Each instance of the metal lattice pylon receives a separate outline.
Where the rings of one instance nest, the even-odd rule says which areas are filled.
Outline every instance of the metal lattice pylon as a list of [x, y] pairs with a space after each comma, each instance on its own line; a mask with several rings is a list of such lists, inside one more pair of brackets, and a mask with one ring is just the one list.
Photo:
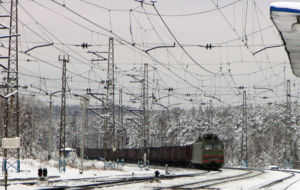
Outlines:
[[60, 157], [59, 164], [59, 171], [62, 172], [62, 171], [65, 172], [65, 151], [66, 145], [65, 147], [66, 141], [66, 129], [66, 86], [67, 81], [66, 76], [66, 63], [70, 62], [69, 61], [69, 56], [66, 58], [64, 55], [62, 59], [59, 55], [59, 61], [61, 61], [63, 62], [62, 75], [62, 88], [61, 93], [62, 91], [61, 98], [61, 109], [60, 128], [60, 135], [59, 154], [59, 159]]
[[[6, 82], [6, 93], [7, 97], [6, 106], [6, 111], [4, 133], [4, 137], [6, 138], [19, 137], [19, 113], [18, 90], [18, 0], [11, 0], [10, 16], [9, 39], [8, 62]], [[13, 167], [20, 173], [20, 148], [14, 149], [10, 149], [10, 152], [5, 147], [3, 153], [4, 158], [3, 163], [4, 177], [5, 189], [7, 189], [8, 173], [7, 171], [8, 167]], [[8, 162], [9, 158], [16, 155], [18, 161], [12, 164]], [[14, 94], [14, 96], [9, 96], [9, 94]], [[15, 91], [17, 93], [12, 93]]]
[[[248, 135], [247, 118], [247, 102], [246, 91], [243, 91], [243, 123], [242, 130], [241, 147], [241, 162], [248, 162]], [[246, 164], [247, 166], [247, 163]]]
[[[114, 78], [115, 80], [114, 73], [114, 42], [113, 38], [109, 38], [108, 60], [107, 80], [106, 91], [107, 89], [106, 99], [106, 103], [105, 108], [106, 112], [111, 114], [112, 121], [110, 127], [107, 127], [108, 120], [107, 122], [108, 117], [106, 120], [106, 126], [105, 133], [107, 134], [106, 137], [109, 136], [112, 140], [112, 142], [110, 144], [114, 147], [116, 147], [115, 127], [115, 101], [115, 85]], [[108, 140], [109, 139], [106, 139], [105, 140], [105, 144], [107, 144]], [[111, 109], [111, 110], [109, 113], [108, 110]]]
[[285, 130], [285, 142], [284, 159], [289, 162], [292, 157], [291, 150], [292, 145], [291, 122], [291, 112], [292, 114], [291, 105], [291, 93], [290, 80], [287, 80], [286, 93], [286, 105], [285, 116], [285, 120], [286, 126], [284, 132]]
[[142, 132], [143, 130], [144, 148], [150, 147], [149, 146], [149, 126], [148, 111], [149, 107], [148, 100], [148, 65], [146, 62], [144, 65], [144, 77], [142, 85], [142, 100], [143, 118], [143, 127]]
[[[18, 1], [16, 0], [11, 0], [11, 5], [10, 24], [9, 41], [8, 64], [7, 73], [6, 84], [7, 90], [7, 94], [11, 93], [16, 90], [18, 90], [18, 16], [17, 9]], [[6, 137], [10, 137], [19, 136], [19, 112], [18, 93], [16, 93], [13, 98], [11, 96], [7, 109], [7, 130], [5, 130], [5, 135]], [[9, 115], [9, 110], [12, 110], [13, 115]], [[14, 118], [13, 120], [11, 119]]]

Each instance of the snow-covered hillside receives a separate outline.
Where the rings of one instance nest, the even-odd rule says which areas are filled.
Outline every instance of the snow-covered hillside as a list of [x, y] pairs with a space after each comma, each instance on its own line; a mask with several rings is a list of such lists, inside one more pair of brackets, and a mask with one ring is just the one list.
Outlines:
[[[215, 107], [212, 109], [206, 106], [201, 106], [188, 110], [184, 110], [176, 107], [168, 110], [152, 110], [149, 114], [149, 121], [150, 137], [149, 146], [181, 146], [195, 142], [200, 135], [206, 133], [216, 133], [225, 143], [225, 159], [226, 165], [239, 165], [241, 153], [241, 136], [243, 128], [246, 132], [247, 142], [247, 153], [250, 166], [257, 167], [262, 167], [268, 165], [277, 165], [281, 166], [290, 161], [294, 162], [298, 160], [298, 152], [297, 148], [299, 136], [298, 129], [300, 118], [298, 113], [299, 107], [296, 101], [292, 104], [291, 115], [288, 114], [285, 104], [273, 104], [261, 106], [247, 106], [247, 121], [243, 120], [243, 111], [242, 107]], [[24, 98], [21, 105], [21, 116], [20, 125], [22, 128], [22, 147], [21, 156], [24, 158], [38, 158], [42, 160], [47, 160], [48, 140], [49, 132], [48, 105], [37, 100], [28, 99]], [[122, 129], [119, 124], [119, 119], [116, 119], [117, 143], [119, 147], [139, 147], [144, 144], [147, 144], [142, 135], [143, 128], [141, 119], [137, 116], [131, 113], [128, 107], [124, 110], [124, 128]], [[78, 147], [80, 143], [81, 111], [79, 106], [70, 106], [67, 110], [66, 146], [74, 148]], [[86, 131], [86, 139], [85, 146], [91, 148], [98, 148], [103, 146], [104, 132], [104, 120], [89, 112], [88, 128]], [[52, 153], [54, 158], [57, 151], [59, 136], [59, 107], [55, 107], [53, 115], [54, 134], [53, 143], [57, 150]], [[0, 109], [0, 116], [1, 123], [4, 123], [4, 109]]]

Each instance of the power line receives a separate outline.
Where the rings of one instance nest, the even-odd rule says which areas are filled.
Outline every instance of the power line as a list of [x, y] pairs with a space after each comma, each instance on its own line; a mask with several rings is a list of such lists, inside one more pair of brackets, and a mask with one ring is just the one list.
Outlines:
[[[256, 58], [253, 54], [252, 52], [247, 45], [247, 41], [243, 40], [243, 38], [241, 38], [241, 37], [237, 32], [233, 26], [231, 24], [227, 18], [221, 10], [219, 8], [219, 12], [224, 19], [225, 21], [232, 30], [242, 42], [247, 50], [248, 50], [253, 57], [256, 62], [257, 65], [260, 70], [261, 70], [261, 67], [260, 67], [258, 62]], [[261, 71], [262, 76], [266, 79], [264, 80], [267, 81], [266, 78], [265, 74]], [[217, 7], [217, 6], [213, 0], [211, 0], [212, 4]], [[259, 31], [261, 31], [260, 29]], [[245, 37], [247, 37], [246, 35]]]
[[155, 5], [153, 3], [153, 6], [155, 10], [159, 16], [159, 17], [169, 32], [172, 36], [173, 38], [176, 42], [181, 48], [190, 59], [197, 65], [202, 69], [207, 72], [212, 74], [216, 75], [218, 74], [207, 69], [198, 63], [185, 49], [177, 39], [162, 17], [159, 13]]
[[[38, 21], [33, 18], [32, 15], [31, 15], [22, 7], [27, 14], [29, 14], [31, 18], [35, 20], [35, 22], [39, 24]], [[59, 41], [60, 41], [61, 44], [66, 45], [59, 40], [52, 34], [48, 31], [48, 33], [49, 33], [55, 38]], [[63, 50], [59, 49], [59, 50], [65, 52]], [[33, 30], [30, 31], [35, 32]], [[45, 29], [43, 26], [42, 27]], [[40, 35], [39, 36], [42, 38]], [[72, 49], [71, 51], [73, 51]], [[73, 74], [75, 74], [74, 72]], [[47, 30], [47, 29], [46, 28], [46, 30]], [[37, 34], [37, 33], [36, 32], [36, 34]], [[79, 54], [78, 53], [78, 55], [79, 55]], [[68, 72], [69, 72], [69, 71], [68, 70]], [[71, 71], [71, 73], [72, 73], [72, 72]], [[78, 76], [78, 75], [77, 74], [77, 76]], [[80, 74], [80, 76], [81, 76], [81, 75]], [[89, 80], [89, 79], [88, 78], [88, 80]], [[125, 89], [126, 89], [126, 88], [125, 87]]]
[[[163, 45], [167, 45], [169, 44], [164, 42], [165, 39], [161, 38], [161, 43], [148, 43], [148, 41], [147, 37], [149, 36], [147, 32], [149, 31], [147, 28], [148, 25], [145, 24], [145, 21], [141, 18], [133, 15], [133, 19], [137, 18], [140, 23], [136, 23], [138, 24], [142, 24], [140, 30], [141, 28], [142, 35], [141, 33], [142, 43], [136, 42], [134, 42], [134, 41], [135, 36], [130, 37], [134, 40], [130, 40], [126, 42], [126, 39], [116, 39], [117, 43], [116, 45], [129, 47], [127, 48], [130, 50], [136, 52], [135, 50], [138, 50], [138, 55], [136, 55], [141, 57], [141, 60], [145, 57], [150, 60], [154, 62], [154, 64], [158, 66], [157, 68], [162, 68], [158, 70], [161, 75], [161, 79], [167, 83], [163, 84], [168, 87], [168, 83], [167, 80], [170, 79], [175, 79], [179, 82], [183, 82], [178, 85], [178, 86], [182, 85], [187, 84], [192, 87], [192, 89], [198, 90], [200, 89], [203, 91], [208, 91], [204, 88], [200, 87], [197, 85], [195, 85], [198, 82], [204, 85], [208, 83], [213, 80], [213, 77], [217, 77], [215, 78], [217, 82], [216, 84], [211, 83], [215, 88], [218, 83], [218, 81], [219, 81], [223, 82], [219, 84], [225, 84], [225, 81], [228, 86], [229, 87], [225, 88], [228, 91], [232, 90], [233, 92], [232, 83], [235, 87], [238, 85], [236, 81], [240, 81], [235, 77], [240, 76], [249, 76], [258, 74], [263, 71], [265, 72], [275, 65], [270, 63], [270, 67], [263, 67], [262, 65], [258, 71], [254, 71], [251, 73], [245, 73], [247, 74], [239, 73], [221, 73], [223, 74], [217, 73], [219, 75], [204, 74], [198, 73], [194, 70], [190, 68], [184, 68], [185, 64], [187, 65], [185, 62], [186, 57], [182, 57], [184, 58], [178, 60], [178, 54], [176, 58], [173, 52], [175, 52], [175, 50], [166, 50], [166, 55], [168, 56], [168, 61], [169, 63], [164, 62], [164, 63], [160, 61], [158, 57], [152, 55], [148, 55], [144, 52], [147, 47], [152, 47], [156, 45], [154, 44]], [[92, 68], [90, 69], [92, 70], [81, 73], [77, 71], [73, 72], [77, 74], [75, 75], [81, 78], [82, 77], [86, 77], [89, 82], [90, 77], [87, 77], [87, 72], [91, 72], [93, 76], [93, 74], [98, 75], [97, 71], [99, 68], [96, 69]], [[212, 47], [244, 47], [244, 45], [225, 44], [227, 43], [223, 44], [217, 45], [212, 44]], [[205, 48], [205, 44], [180, 44], [184, 47], [196, 47]], [[71, 46], [76, 46], [76, 44], [69, 44], [61, 42], [54, 42], [54, 45]], [[147, 14], [149, 13], [144, 8], [143, 14], [145, 14], [148, 18], [149, 22], [154, 22], [153, 18], [151, 17], [150, 19], [151, 14]], [[151, 34], [154, 33], [159, 33], [159, 35], [161, 35], [155, 27], [158, 27], [152, 23]], [[232, 64], [245, 63], [248, 61], [242, 60], [241, 61], [231, 62], [229, 63]], [[211, 64], [207, 62], [203, 64], [200, 65], [218, 65], [218, 63], [213, 63]], [[77, 23], [78, 23], [85, 27], [89, 31], [91, 31], [89, 27], [87, 27], [83, 24], [78, 21]], [[194, 79], [197, 79], [196, 83], [194, 82], [193, 81], [192, 75], [195, 75]], [[267, 44], [262, 44], [263, 48], [268, 48]], [[104, 34], [108, 36], [114, 35], [115, 31], [114, 32], [109, 34]], [[181, 71], [186, 73], [183, 74], [187, 76], [187, 78], [181, 74], [182, 73], [177, 71]], [[247, 45], [250, 47], [254, 47], [256, 45], [252, 44]], [[131, 64], [136, 64], [134, 63], [119, 63], [128, 65]], [[99, 46], [105, 46], [108, 44], [99, 44]], [[92, 66], [90, 65], [92, 64], [84, 62], [88, 66]], [[41, 73], [39, 78], [38, 76], [37, 79], [42, 78]], [[111, 21], [111, 25], [114, 26], [112, 22], [112, 19]], [[49, 37], [50, 40], [46, 40], [50, 42], [52, 41]], [[98, 81], [96, 80], [90, 80], [96, 82]], [[243, 39], [239, 37], [238, 40], [239, 40]], [[45, 42], [40, 42], [41, 45]], [[80, 58], [78, 62], [79, 64], [81, 59]], [[197, 65], [192, 65], [193, 67], [196, 66], [197, 68]], [[121, 74], [125, 74], [121, 71], [120, 72]], [[92, 45], [91, 43], [92, 46], [96, 46], [97, 44]], [[176, 48], [182, 48], [178, 46], [177, 46]], [[38, 57], [42, 60], [44, 58]], [[119, 84], [119, 86], [123, 85], [125, 84]], [[217, 95], [219, 92], [217, 88]], [[98, 78], [97, 77], [96, 75], [94, 79]], [[46, 38], [42, 36], [44, 40]], [[129, 44], [125, 43], [129, 41]], [[202, 93], [206, 95], [208, 94], [206, 93]], [[78, 53], [77, 49], [75, 51]], [[224, 79], [225, 77], [226, 81], [222, 79]], [[274, 62], [269, 62], [272, 63], [276, 63]], [[134, 43], [134, 47], [132, 44]], [[249, 63], [251, 62], [253, 61], [249, 61]], [[227, 79], [231, 79], [231, 81], [229, 80]], [[43, 60], [47, 61], [46, 59]], [[47, 62], [51, 63], [50, 61]], [[132, 21], [135, 22], [135, 20]], [[161, 24], [160, 27], [162, 26]], [[263, 30], [258, 30], [261, 31]], [[48, 34], [47, 35], [50, 37]], [[184, 55], [183, 53], [182, 56]], [[167, 79], [165, 78], [168, 77]], [[231, 78], [226, 78], [229, 77]], [[164, 83], [159, 83], [162, 84]]]
[[[244, 0], [237, 0], [235, 1], [222, 6], [220, 6], [217, 8], [212, 9], [204, 11], [198, 12], [189, 13], [173, 14], [160, 14], [161, 16], [166, 17], [185, 17], [190, 16], [201, 15], [216, 11], [219, 9], [223, 9], [229, 7], [242, 1]], [[85, 3], [99, 8], [107, 11], [124, 12], [129, 11], [126, 9], [112, 9], [104, 7], [94, 3], [88, 2], [85, 0], [79, 0]], [[142, 11], [134, 10], [140, 7], [139, 5], [139, 7], [132, 9], [130, 9], [130, 11], [139, 13], [143, 14], [147, 14], [153, 16], [159, 16], [159, 14], [155, 13], [146, 13]]]
[[[165, 48], [169, 45], [166, 45], [162, 39], [154, 26], [154, 25], [151, 20], [148, 14], [147, 13], [145, 8], [143, 7], [144, 12], [145, 12], [149, 22], [150, 22], [151, 25], [156, 34], [160, 40], [163, 44], [164, 45], [160, 47], [164, 48]], [[187, 69], [183, 67], [171, 52], [167, 49], [167, 52], [173, 57], [176, 62], [181, 68], [182, 69], [186, 72], [187, 72]], [[195, 75], [191, 72], [189, 72], [193, 78], [196, 78], [194, 79], [198, 80], [198, 78], [194, 76]], [[172, 47], [175, 47], [175, 43], [174, 43]], [[147, 51], [151, 50], [149, 49], [145, 51], [147, 54]], [[159, 47], [161, 46], [157, 46]]]
[[[119, 35], [111, 31], [110, 31], [102, 26], [81, 15], [72, 9], [64, 5], [64, 6], [61, 5], [61, 4], [54, 0], [51, 0], [51, 2], [52, 2], [60, 6], [61, 6], [65, 9], [72, 13], [81, 18], [89, 23], [93, 24], [94, 25], [111, 34], [116, 37], [115, 40], [119, 41], [121, 44], [122, 42], [124, 43], [129, 47], [136, 49], [144, 53], [144, 51], [137, 47], [132, 45], [131, 43], [123, 38]], [[195, 87], [195, 89], [197, 89], [206, 94], [205, 92], [204, 92], [196, 86], [182, 78], [182, 77], [172, 71], [165, 66], [164, 65], [163, 63], [159, 61], [149, 54], [146, 54], [146, 56], [151, 58], [153, 60], [157, 62], [155, 63], [158, 63], [178, 78], [182, 80], [188, 84]]]

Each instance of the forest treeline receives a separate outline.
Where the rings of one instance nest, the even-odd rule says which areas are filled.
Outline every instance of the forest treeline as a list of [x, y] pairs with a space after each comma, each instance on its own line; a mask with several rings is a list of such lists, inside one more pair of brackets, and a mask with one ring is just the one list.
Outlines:
[[[243, 153], [244, 157], [243, 160], [248, 160], [249, 166], [256, 167], [264, 167], [267, 165], [277, 165], [282, 166], [287, 162], [295, 163], [299, 158], [298, 150], [299, 138], [299, 125], [300, 119], [299, 110], [299, 106], [297, 102], [291, 103], [291, 111], [287, 112], [286, 104], [247, 105], [246, 113], [241, 107], [226, 106], [222, 106], [210, 108], [202, 105], [188, 109], [184, 109], [177, 107], [167, 110], [152, 110], [147, 113], [148, 123], [143, 121], [142, 113], [133, 113], [131, 106], [123, 107], [122, 122], [119, 112], [120, 109], [116, 106], [115, 133], [115, 140], [111, 134], [112, 130], [112, 123], [110, 115], [108, 115], [107, 129], [105, 134], [105, 118], [99, 117], [102, 113], [95, 114], [94, 112], [89, 111], [88, 118], [88, 125], [85, 135], [85, 146], [91, 148], [99, 148], [104, 146], [105, 135], [109, 145], [114, 143], [117, 148], [126, 148], [146, 146], [183, 146], [195, 142], [200, 135], [207, 133], [215, 133], [224, 141], [225, 149], [225, 161], [228, 166], [241, 165], [241, 139], [243, 129], [246, 139], [246, 149]], [[20, 134], [22, 146], [21, 151], [21, 156], [25, 158], [37, 158], [43, 160], [47, 159], [48, 142], [49, 134], [49, 105], [33, 97], [29, 98], [20, 97]], [[66, 146], [74, 148], [79, 147], [82, 121], [81, 116], [81, 110], [80, 106], [71, 105], [67, 107]], [[60, 110], [60, 106], [56, 105], [53, 108], [53, 142], [55, 149], [53, 155], [57, 154], [59, 145]], [[0, 122], [1, 126], [0, 131], [3, 138], [3, 126], [5, 126], [5, 102], [0, 100]], [[142, 126], [146, 123], [146, 127]]]

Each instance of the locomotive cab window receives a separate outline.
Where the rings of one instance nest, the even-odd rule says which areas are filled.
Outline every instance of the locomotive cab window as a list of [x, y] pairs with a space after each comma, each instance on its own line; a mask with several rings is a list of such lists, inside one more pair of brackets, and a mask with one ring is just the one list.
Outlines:
[[204, 147], [205, 150], [211, 150], [213, 147], [213, 145], [209, 144], [205, 144]]
[[214, 147], [214, 149], [219, 150], [223, 149], [222, 145], [220, 144], [215, 144]]

